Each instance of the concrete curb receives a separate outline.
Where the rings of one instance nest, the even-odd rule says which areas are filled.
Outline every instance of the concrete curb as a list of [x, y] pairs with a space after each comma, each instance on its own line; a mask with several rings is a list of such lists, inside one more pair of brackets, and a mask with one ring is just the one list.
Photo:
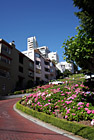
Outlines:
[[26, 114], [23, 112], [17, 109], [16, 108], [16, 103], [13, 107], [14, 111], [15, 111], [22, 116], [27, 119], [39, 125], [48, 129], [57, 133], [68, 137], [74, 140], [88, 140], [86, 139], [85, 139], [77, 135], [77, 136], [72, 133], [69, 132], [58, 128], [54, 126], [53, 126], [50, 124], [43, 122], [42, 121], [27, 114]]

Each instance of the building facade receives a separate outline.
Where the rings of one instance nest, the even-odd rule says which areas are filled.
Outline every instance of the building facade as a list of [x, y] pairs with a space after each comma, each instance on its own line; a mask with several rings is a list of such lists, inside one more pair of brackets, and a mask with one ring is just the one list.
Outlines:
[[40, 52], [40, 51], [36, 49], [35, 51], [34, 49], [35, 56], [34, 54], [35, 57], [34, 59], [35, 61], [34, 65], [35, 63], [34, 68], [34, 79], [36, 82], [39, 81], [49, 82], [51, 80], [56, 78], [56, 68], [54, 64], [48, 59], [43, 57]]
[[68, 70], [73, 73], [74, 73], [74, 68], [72, 63], [63, 62], [59, 62], [61, 63], [56, 64], [57, 70], [58, 68], [61, 72], [62, 73], [67, 69]]
[[[42, 81], [47, 82], [51, 80], [56, 78], [56, 68], [54, 64], [52, 62], [48, 57], [49, 52], [50, 52], [47, 46], [38, 47], [38, 45], [37, 44], [39, 43], [33, 43], [36, 42], [37, 42], [35, 37], [32, 37], [27, 39], [27, 42], [28, 44], [28, 40], [31, 39], [33, 40], [30, 42], [33, 42], [32, 44], [33, 44], [31, 48], [30, 44], [27, 45], [27, 49], [28, 50], [21, 52], [34, 62], [34, 79], [35, 83], [40, 83]], [[35, 38], [35, 41], [34, 40]], [[35, 44], [37, 45], [34, 45]]]
[[29, 81], [34, 81], [34, 62], [19, 51], [15, 48], [15, 46], [14, 42], [10, 43], [10, 44], [5, 41], [6, 40], [0, 39], [0, 95], [5, 95], [12, 92], [16, 90], [22, 89], [26, 87]]
[[27, 39], [27, 46], [28, 50], [34, 49], [38, 48], [38, 44], [35, 36], [33, 37], [31, 37]]
[[50, 52], [49, 54], [48, 52], [48, 57], [50, 60], [56, 62], [54, 63], [59, 63], [59, 57], [57, 53], [58, 52]]
[[36, 48], [41, 52], [41, 53], [44, 58], [48, 58], [48, 53], [49, 55], [50, 51], [47, 46], [44, 46]]

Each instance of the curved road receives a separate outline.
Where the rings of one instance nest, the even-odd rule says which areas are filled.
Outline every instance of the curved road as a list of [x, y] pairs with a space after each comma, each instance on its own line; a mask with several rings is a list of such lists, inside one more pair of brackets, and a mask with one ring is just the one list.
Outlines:
[[73, 140], [60, 134], [58, 134], [52, 131], [42, 127], [24, 118], [18, 114], [13, 110], [13, 105], [20, 99], [18, 98], [14, 99], [2, 100], [0, 102], [0, 140]]

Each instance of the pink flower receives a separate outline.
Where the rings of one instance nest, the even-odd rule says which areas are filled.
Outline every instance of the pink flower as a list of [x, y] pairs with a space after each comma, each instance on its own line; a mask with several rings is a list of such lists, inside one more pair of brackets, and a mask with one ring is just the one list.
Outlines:
[[61, 94], [63, 96], [66, 94]]
[[74, 116], [77, 114], [73, 113], [71, 114]]
[[92, 112], [89, 110], [88, 109], [87, 114], [90, 114]]
[[79, 102], [77, 105], [79, 106], [84, 104], [85, 103]]
[[83, 106], [80, 106], [80, 108], [83, 108]]
[[84, 87], [84, 85], [82, 84], [79, 86]]
[[68, 95], [72, 93], [70, 92], [66, 92]]
[[86, 106], [89, 107], [89, 103], [87, 103]]
[[92, 114], [94, 114], [94, 110], [92, 110]]
[[76, 84], [75, 87], [79, 86], [80, 85]]
[[71, 111], [67, 110], [66, 114], [69, 114], [70, 112]]
[[85, 111], [88, 111], [88, 108], [85, 108]]
[[55, 114], [55, 112], [52, 113]]
[[65, 101], [65, 103], [69, 104], [73, 101], [72, 100], [70, 101]]
[[65, 118], [66, 119], [69, 117], [66, 115]]
[[55, 108], [58, 108], [58, 106], [55, 106]]
[[36, 103], [39, 105], [40, 105], [40, 102]]
[[80, 107], [78, 107], [78, 110], [80, 110]]

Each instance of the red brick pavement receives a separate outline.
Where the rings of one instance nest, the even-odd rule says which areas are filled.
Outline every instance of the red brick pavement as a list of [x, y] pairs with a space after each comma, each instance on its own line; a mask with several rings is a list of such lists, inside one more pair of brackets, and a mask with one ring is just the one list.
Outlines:
[[0, 101], [0, 140], [73, 140], [69, 138], [62, 135], [56, 133], [40, 126], [24, 118], [18, 114], [13, 110], [13, 106], [19, 99], [15, 98], [17, 99], [12, 99], [4, 100]]

